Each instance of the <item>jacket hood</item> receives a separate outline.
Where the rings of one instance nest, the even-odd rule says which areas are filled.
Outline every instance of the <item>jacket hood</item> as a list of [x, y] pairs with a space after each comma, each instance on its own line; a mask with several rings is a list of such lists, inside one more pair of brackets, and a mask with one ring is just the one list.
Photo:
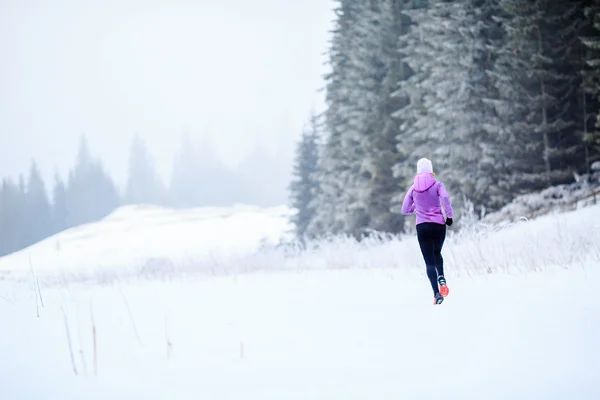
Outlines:
[[414, 181], [414, 190], [418, 192], [423, 192], [427, 190], [433, 186], [436, 182], [435, 178], [429, 173], [422, 173], [424, 174], [419, 174], [415, 176]]

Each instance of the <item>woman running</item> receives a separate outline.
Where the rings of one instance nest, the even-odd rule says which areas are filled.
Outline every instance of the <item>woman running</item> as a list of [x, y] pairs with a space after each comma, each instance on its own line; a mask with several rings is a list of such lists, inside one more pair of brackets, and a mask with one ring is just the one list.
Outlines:
[[[434, 294], [434, 304], [441, 304], [449, 292], [444, 276], [443, 265], [443, 259], [441, 253], [446, 234], [446, 225], [451, 226], [453, 222], [453, 211], [448, 193], [442, 181], [436, 181], [431, 161], [423, 157], [417, 164], [417, 174], [414, 179], [414, 183], [407, 192], [403, 202], [402, 213], [406, 215], [416, 213], [416, 223], [417, 237], [426, 266], [427, 275], [430, 281]], [[446, 220], [442, 212], [442, 205], [446, 214]]]

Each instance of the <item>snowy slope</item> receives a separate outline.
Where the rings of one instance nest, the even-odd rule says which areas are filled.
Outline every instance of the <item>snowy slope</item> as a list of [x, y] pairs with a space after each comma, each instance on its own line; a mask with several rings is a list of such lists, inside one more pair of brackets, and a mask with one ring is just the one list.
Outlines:
[[[197, 281], [92, 287], [76, 285], [55, 289], [42, 289], [44, 305], [37, 319], [34, 291], [1, 283], [0, 317], [4, 323], [0, 335], [0, 396], [3, 400], [26, 399], [374, 399], [599, 399], [600, 389], [597, 382], [600, 365], [600, 346], [595, 345], [600, 334], [597, 297], [591, 280], [600, 278], [597, 268], [592, 272], [579, 269], [526, 276], [500, 276], [450, 279], [452, 293], [441, 306], [434, 306], [424, 278], [404, 274], [399, 270], [355, 270], [268, 274], [262, 273]], [[96, 354], [94, 350], [93, 328], [96, 333]], [[74, 359], [70, 356], [69, 337]]]
[[150, 260], [167, 260], [178, 262], [185, 260], [189, 262], [209, 256], [222, 257], [251, 252], [257, 249], [261, 243], [276, 243], [290, 233], [291, 227], [288, 221], [289, 211], [286, 207], [262, 208], [247, 206], [239, 206], [228, 208], [203, 208], [188, 210], [175, 210], [149, 206], [122, 207], [101, 221], [69, 229], [19, 252], [0, 258], [0, 274], [30, 272], [29, 258], [37, 273], [60, 272], [102, 267], [117, 268], [143, 265]]
[[383, 399], [600, 399], [597, 377], [600, 366], [600, 322], [596, 286], [600, 275], [599, 206], [514, 224], [506, 229], [472, 232], [449, 238], [444, 251], [450, 295], [442, 305], [434, 306], [415, 238], [370, 241], [360, 244], [343, 238], [321, 243], [304, 252], [273, 248], [255, 252], [241, 242], [238, 255], [219, 266], [226, 269], [224, 276], [208, 277], [188, 270], [156, 279], [140, 270], [136, 279], [115, 277], [106, 284], [86, 283], [69, 276], [57, 283], [31, 272], [25, 282], [8, 273], [0, 282], [0, 399]]

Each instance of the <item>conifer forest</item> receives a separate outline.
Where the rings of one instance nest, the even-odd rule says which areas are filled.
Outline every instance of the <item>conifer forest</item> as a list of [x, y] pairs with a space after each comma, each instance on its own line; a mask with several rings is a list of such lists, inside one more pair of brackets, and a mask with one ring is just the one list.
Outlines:
[[497, 210], [517, 196], [574, 180], [574, 175], [588, 174], [594, 162], [600, 160], [600, 1], [548, 0], [338, 0], [327, 57], [331, 72], [326, 76], [326, 110], [313, 117], [298, 145], [291, 194], [293, 205], [299, 210], [295, 220], [298, 235], [303, 238], [342, 233], [360, 238], [372, 231], [397, 233], [405, 230], [406, 222], [400, 212], [402, 200], [416, 172], [416, 161], [424, 156], [432, 160], [436, 176], [444, 182], [457, 209], [470, 203], [479, 215]]

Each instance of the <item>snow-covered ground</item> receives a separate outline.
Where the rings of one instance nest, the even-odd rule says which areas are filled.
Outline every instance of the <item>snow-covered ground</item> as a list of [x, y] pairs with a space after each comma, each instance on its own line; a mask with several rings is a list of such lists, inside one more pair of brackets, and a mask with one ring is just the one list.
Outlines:
[[[248, 244], [237, 248], [237, 256], [215, 264], [214, 249], [205, 245], [210, 263], [199, 253], [196, 259], [202, 268], [173, 263], [165, 274], [148, 273], [148, 269], [132, 269], [130, 275], [106, 277], [114, 273], [113, 256], [93, 247], [126, 235], [115, 230], [108, 235], [89, 236], [84, 250], [79, 250], [79, 265], [95, 265], [89, 276], [107, 278], [85, 281], [60, 269], [42, 267], [45, 242], [0, 261], [5, 273], [0, 283], [0, 399], [438, 399], [599, 399], [598, 371], [600, 367], [600, 316], [595, 289], [600, 276], [600, 207], [596, 206], [522, 222], [496, 232], [491, 228], [449, 237], [444, 250], [450, 295], [442, 305], [435, 307], [414, 238], [371, 240], [360, 244], [342, 238], [311, 245], [305, 252], [289, 247], [254, 250], [264, 234], [253, 234], [243, 222], [233, 228], [238, 236], [224, 236], [217, 252], [236, 245], [235, 238], [242, 235]], [[26, 273], [10, 266], [10, 260], [28, 260], [27, 252], [34, 254], [33, 270], [26, 264]], [[193, 244], [189, 231], [173, 229], [170, 241]], [[279, 231], [272, 229], [273, 238], [281, 237], [287, 228], [284, 223]], [[131, 228], [152, 237], [149, 227], [137, 229], [134, 222]], [[202, 274], [211, 262], [216, 276]], [[140, 246], [130, 260], [138, 259], [144, 249]], [[269, 212], [251, 218], [270, 220]], [[71, 249], [65, 244], [60, 249], [64, 256]]]
[[187, 210], [176, 210], [150, 206], [134, 206], [122, 207], [101, 221], [69, 229], [19, 252], [0, 258], [0, 274], [19, 274], [34, 269], [37, 274], [69, 273], [104, 269], [141, 268], [169, 262], [180, 264], [199, 262], [203, 260], [224, 258], [254, 252], [259, 246], [276, 243], [290, 236], [292, 227], [289, 222], [290, 211], [285, 207], [261, 208], [241, 205], [229, 208], [202, 208]]

